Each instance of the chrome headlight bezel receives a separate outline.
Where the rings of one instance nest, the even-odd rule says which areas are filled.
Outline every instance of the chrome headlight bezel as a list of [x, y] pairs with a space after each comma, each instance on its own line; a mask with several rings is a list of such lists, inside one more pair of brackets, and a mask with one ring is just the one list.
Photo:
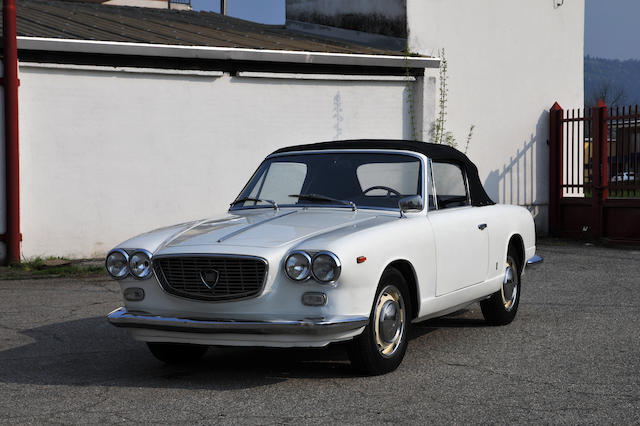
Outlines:
[[[143, 249], [137, 249], [132, 252], [129, 258], [128, 267], [129, 265], [129, 271], [132, 276], [137, 279], [142, 280], [150, 278], [153, 274], [152, 261], [153, 254], [147, 250]], [[136, 265], [134, 265], [134, 261], [136, 260], [136, 256], [140, 256], [141, 255], [145, 258], [147, 263], [145, 267], [141, 273], [136, 273]]]
[[[301, 250], [296, 250], [289, 253], [286, 257], [284, 263], [284, 270], [287, 277], [296, 282], [304, 282], [310, 279], [311, 277], [312, 259], [310, 255], [306, 252]], [[295, 278], [289, 273], [288, 266], [289, 259], [297, 255], [302, 256], [306, 262], [307, 266], [307, 270], [305, 274], [299, 278]]]
[[[322, 284], [332, 284], [336, 282], [339, 278], [341, 273], [341, 263], [338, 257], [333, 253], [329, 251], [319, 251], [313, 256], [311, 266], [311, 274], [314, 280], [315, 280]], [[314, 265], [318, 259], [324, 256], [328, 257], [332, 261], [333, 277], [330, 279], [322, 279], [316, 274]]]
[[[115, 249], [110, 251], [107, 256], [105, 260], [105, 267], [109, 275], [113, 278], [117, 280], [121, 280], [125, 278], [129, 275], [130, 271], [129, 264], [130, 258], [128, 254], [125, 250], [121, 249]], [[120, 275], [114, 275], [111, 271], [109, 267], [109, 258], [113, 255], [119, 255], [123, 256], [124, 260], [124, 265], [125, 265], [123, 269], [124, 273]]]

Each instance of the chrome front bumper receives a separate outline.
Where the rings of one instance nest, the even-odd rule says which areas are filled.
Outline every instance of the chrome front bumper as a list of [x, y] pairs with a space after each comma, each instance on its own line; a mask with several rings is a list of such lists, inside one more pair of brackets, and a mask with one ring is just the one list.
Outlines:
[[370, 320], [366, 317], [356, 316], [338, 316], [327, 318], [306, 318], [299, 320], [283, 320], [261, 321], [193, 319], [157, 316], [149, 313], [136, 311], [129, 311], [122, 306], [110, 313], [107, 317], [113, 326], [121, 327], [195, 333], [220, 334], [269, 334], [274, 335], [303, 334], [318, 335], [342, 333], [352, 331], [366, 326]]

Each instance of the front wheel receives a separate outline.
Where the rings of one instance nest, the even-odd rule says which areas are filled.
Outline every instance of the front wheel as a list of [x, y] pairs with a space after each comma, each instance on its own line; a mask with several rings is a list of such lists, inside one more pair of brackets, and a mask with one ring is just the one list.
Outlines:
[[505, 273], [501, 289], [496, 292], [489, 298], [480, 302], [481, 309], [484, 317], [487, 322], [494, 325], [506, 325], [513, 321], [516, 315], [519, 304], [521, 289], [521, 276], [519, 267], [515, 259], [515, 251], [510, 247], [507, 257], [505, 267]]
[[180, 364], [194, 362], [201, 358], [205, 354], [208, 349], [208, 346], [188, 344], [168, 343], [162, 343], [148, 342], [147, 345], [152, 354], [159, 360], [168, 364]]
[[401, 362], [406, 352], [411, 318], [411, 303], [405, 279], [399, 271], [393, 268], [389, 268], [383, 274], [379, 284], [368, 324], [362, 334], [358, 336], [350, 343], [349, 351], [352, 367], [366, 374], [375, 375], [383, 374], [395, 370]]

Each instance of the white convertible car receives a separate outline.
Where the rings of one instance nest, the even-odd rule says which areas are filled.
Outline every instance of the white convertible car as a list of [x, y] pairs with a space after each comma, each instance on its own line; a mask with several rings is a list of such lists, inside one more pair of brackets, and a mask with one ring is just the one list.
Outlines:
[[114, 326], [129, 328], [134, 338], [146, 342], [154, 356], [168, 363], [191, 361], [204, 355], [208, 345], [292, 347], [319, 347], [335, 342], [347, 342], [353, 366], [369, 374], [387, 373], [398, 366], [406, 351], [411, 323], [447, 314], [479, 300], [484, 318], [491, 324], [509, 324], [516, 315], [521, 292], [521, 277], [528, 260], [535, 255], [535, 229], [531, 214], [522, 207], [494, 204], [481, 186], [476, 168], [464, 154], [447, 146], [408, 141], [357, 140], [294, 146], [276, 151], [265, 159], [229, 209], [228, 215], [159, 229], [125, 241], [110, 252], [105, 262], [108, 273], [120, 282], [125, 304], [107, 316]]

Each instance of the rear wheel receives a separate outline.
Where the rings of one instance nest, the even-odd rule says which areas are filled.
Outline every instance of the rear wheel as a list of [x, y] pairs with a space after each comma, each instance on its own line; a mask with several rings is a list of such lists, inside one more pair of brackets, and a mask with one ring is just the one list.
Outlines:
[[519, 304], [521, 289], [521, 282], [520, 269], [516, 260], [516, 251], [510, 246], [505, 265], [505, 272], [503, 282], [501, 289], [496, 292], [489, 298], [480, 302], [481, 310], [486, 321], [491, 324], [498, 325], [506, 325], [513, 321], [516, 315]]
[[405, 279], [399, 271], [393, 268], [388, 268], [385, 272], [380, 281], [370, 316], [369, 323], [361, 335], [357, 336], [350, 344], [349, 353], [352, 365], [355, 369], [366, 374], [375, 375], [383, 374], [394, 370], [399, 366], [405, 354], [408, 342], [408, 335], [410, 324], [411, 303]]
[[168, 364], [182, 364], [196, 361], [202, 357], [208, 350], [208, 346], [187, 344], [169, 343], [162, 343], [148, 342], [147, 345], [152, 354], [158, 359]]

